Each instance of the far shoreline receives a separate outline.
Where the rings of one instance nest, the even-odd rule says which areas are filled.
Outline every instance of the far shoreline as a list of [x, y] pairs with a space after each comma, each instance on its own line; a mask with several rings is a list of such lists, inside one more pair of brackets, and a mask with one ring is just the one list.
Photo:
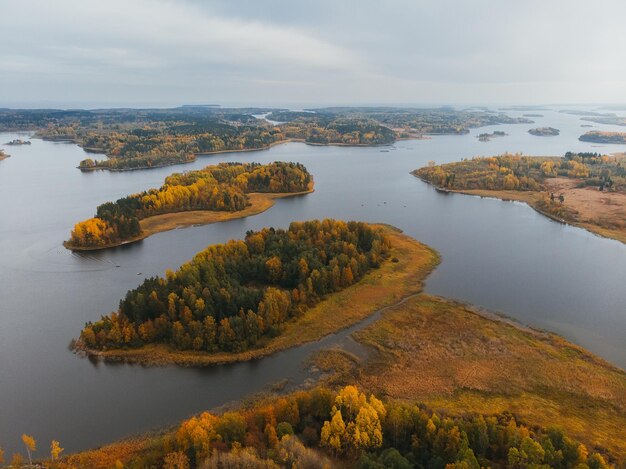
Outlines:
[[[192, 163], [198, 160], [198, 157], [205, 156], [210, 156], [222, 154], [265, 151], [269, 150], [276, 146], [291, 143], [302, 143], [306, 145], [315, 146], [358, 147], [356, 148], [367, 147], [375, 147], [390, 146], [401, 140], [421, 140], [425, 137], [409, 137], [407, 138], [396, 138], [394, 142], [375, 144], [354, 144], [334, 142], [328, 143], [307, 142], [305, 139], [292, 138], [279, 141], [273, 142], [266, 146], [257, 148], [218, 150], [214, 151], [197, 153], [193, 154], [194, 158], [188, 161], [173, 162], [150, 166], [145, 166], [129, 168], [111, 168], [99, 166], [89, 167], [83, 167], [77, 166], [76, 168], [84, 172], [99, 171], [123, 172], [154, 169], [178, 165], [184, 165]], [[106, 155], [99, 149], [92, 148], [88, 149], [85, 148], [75, 141], [70, 139], [58, 140], [51, 140], [43, 137], [42, 140], [73, 143], [77, 145], [87, 153], [92, 153]]]

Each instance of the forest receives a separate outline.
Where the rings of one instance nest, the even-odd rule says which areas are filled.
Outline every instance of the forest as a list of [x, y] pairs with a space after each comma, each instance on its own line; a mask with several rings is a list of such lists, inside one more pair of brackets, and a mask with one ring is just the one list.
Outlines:
[[255, 192], [280, 193], [294, 193], [308, 190], [312, 179], [306, 168], [298, 163], [276, 162], [265, 165], [254, 163], [222, 163], [194, 171], [173, 174], [167, 177], [161, 187], [125, 197], [99, 206], [94, 217], [76, 224], [65, 247], [104, 247], [141, 235], [140, 220], [159, 214], [197, 210], [224, 211], [233, 212], [243, 210], [248, 204], [248, 193]]
[[287, 230], [270, 228], [247, 233], [245, 240], [209, 246], [175, 272], [167, 271], [165, 277], [147, 278], [141, 286], [128, 292], [120, 302], [119, 310], [85, 326], [76, 345], [77, 349], [137, 348], [149, 343], [164, 343], [179, 350], [241, 352], [253, 347], [261, 340], [276, 337], [286, 322], [300, 315], [327, 295], [352, 285], [386, 258], [390, 245], [388, 238], [379, 230], [364, 223], [327, 220], [320, 221], [293, 222]]
[[340, 467], [365, 469], [456, 468], [504, 467], [508, 468], [605, 469], [612, 467], [603, 454], [592, 451], [557, 427], [543, 428], [529, 425], [509, 413], [448, 415], [420, 404], [390, 400], [384, 401], [351, 385], [335, 390], [319, 387], [279, 397], [262, 398], [247, 406], [219, 414], [206, 412], [184, 421], [173, 430], [155, 439], [115, 444], [104, 448], [52, 460], [47, 468], [66, 469], [73, 467], [110, 468], [216, 469], [221, 468], [319, 468]]

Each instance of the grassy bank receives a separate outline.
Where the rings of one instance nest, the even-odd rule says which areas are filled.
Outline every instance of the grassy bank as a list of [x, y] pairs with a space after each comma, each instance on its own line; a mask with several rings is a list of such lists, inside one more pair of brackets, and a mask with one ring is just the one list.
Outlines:
[[343, 290], [330, 295], [312, 308], [308, 309], [302, 316], [286, 325], [278, 337], [261, 342], [261, 346], [241, 353], [212, 353], [189, 351], [179, 351], [167, 345], [148, 345], [137, 349], [98, 351], [87, 351], [89, 355], [109, 360], [139, 363], [149, 365], [177, 364], [187, 366], [202, 366], [249, 360], [262, 357], [281, 350], [319, 339], [329, 334], [350, 326], [367, 317], [380, 308], [391, 305], [410, 295], [421, 291], [423, 280], [439, 262], [439, 257], [432, 249], [404, 235], [396, 229], [386, 226], [380, 226], [390, 238], [392, 246], [389, 257], [379, 268], [369, 273], [357, 283]]
[[[488, 198], [494, 198], [506, 201], [517, 201], [526, 203], [532, 208], [543, 215], [553, 220], [582, 228], [595, 234], [600, 236], [617, 240], [626, 243], [626, 231], [622, 229], [614, 229], [594, 223], [593, 220], [580, 220], [573, 216], [568, 214], [573, 212], [564, 211], [561, 217], [547, 211], [542, 208], [542, 202], [545, 198], [545, 192], [535, 191], [495, 190], [474, 189], [468, 190], [451, 190], [438, 187], [423, 179], [421, 179], [435, 187], [439, 190], [447, 192], [451, 192]], [[576, 212], [579, 207], [574, 203], [568, 203], [569, 198], [566, 195], [566, 200], [565, 204], [569, 206]], [[593, 191], [595, 197], [595, 190], [588, 188], [584, 189], [578, 189], [578, 191]]]
[[329, 379], [335, 383], [356, 383], [377, 395], [400, 400], [423, 402], [430, 407], [454, 414], [471, 412], [494, 414], [508, 411], [530, 424], [544, 426], [557, 425], [592, 448], [606, 449], [620, 458], [626, 458], [626, 373], [557, 335], [531, 329], [460, 303], [425, 295], [419, 295], [403, 304], [385, 311], [381, 319], [355, 334], [358, 341], [371, 347], [373, 352], [363, 361], [339, 351], [322, 352], [315, 361], [324, 370], [337, 372]]

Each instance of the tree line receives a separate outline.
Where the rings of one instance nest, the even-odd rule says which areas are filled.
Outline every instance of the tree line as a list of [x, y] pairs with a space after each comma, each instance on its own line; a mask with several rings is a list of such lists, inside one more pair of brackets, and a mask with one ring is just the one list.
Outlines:
[[[296, 392], [284, 397], [267, 398], [244, 408], [219, 415], [206, 412], [185, 421], [158, 441], [118, 462], [118, 467], [136, 468], [161, 467], [167, 469], [212, 468], [300, 468], [355, 467], [365, 469], [408, 469], [412, 468], [447, 469], [479, 469], [483, 467], [581, 469], [607, 469], [612, 467], [602, 454], [594, 452], [556, 427], [544, 428], [526, 425], [509, 413], [447, 415], [419, 404], [390, 401], [386, 403], [373, 395], [367, 395], [355, 386], [350, 385], [335, 391], [322, 387]], [[93, 464], [86, 456], [76, 455], [61, 461], [60, 468]]]
[[167, 271], [166, 276], [146, 279], [142, 285], [126, 294], [117, 311], [93, 323], [88, 323], [82, 331], [77, 346], [91, 349], [137, 347], [151, 343], [165, 343], [181, 350], [241, 352], [253, 347], [262, 339], [277, 336], [286, 322], [301, 315], [327, 295], [352, 285], [372, 269], [377, 268], [387, 255], [390, 246], [388, 238], [379, 230], [364, 223], [327, 220], [292, 223], [287, 230], [267, 228], [257, 232], [248, 232], [244, 240], [209, 246], [175, 272]]
[[601, 155], [596, 153], [577, 153], [567, 152], [563, 158], [539, 157], [529, 157], [516, 154], [508, 154], [492, 157], [479, 157], [448, 164], [428, 166], [417, 170], [415, 174], [439, 187], [457, 190], [470, 190], [474, 189], [536, 191], [542, 190], [542, 183], [546, 178], [563, 177], [578, 179], [581, 186], [596, 186], [601, 190], [626, 190], [626, 160], [618, 156]]
[[72, 247], [95, 247], [111, 245], [141, 235], [140, 219], [159, 214], [194, 210], [241, 211], [248, 205], [248, 192], [262, 192], [283, 193], [307, 191], [311, 182], [311, 176], [303, 165], [298, 163], [276, 162], [265, 165], [254, 163], [223, 163], [195, 171], [174, 174], [166, 178], [163, 186], [119, 199], [115, 202], [108, 202], [99, 206], [94, 217], [76, 224], [70, 235], [70, 239], [67, 244]]

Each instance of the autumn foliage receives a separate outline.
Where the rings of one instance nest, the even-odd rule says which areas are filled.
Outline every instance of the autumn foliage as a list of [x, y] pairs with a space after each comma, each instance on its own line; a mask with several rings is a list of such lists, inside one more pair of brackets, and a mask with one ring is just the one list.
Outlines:
[[166, 343], [181, 350], [241, 352], [253, 347], [261, 340], [278, 335], [286, 322], [298, 316], [328, 294], [348, 287], [382, 262], [389, 248], [389, 241], [381, 231], [363, 223], [325, 220], [292, 223], [288, 230], [267, 228], [257, 232], [248, 232], [244, 240], [209, 246], [175, 272], [168, 271], [165, 277], [150, 278], [137, 288], [128, 292], [117, 311], [94, 323], [87, 324], [80, 336], [79, 345], [92, 349], [136, 347], [151, 343]]
[[285, 193], [306, 191], [311, 181], [311, 176], [303, 165], [296, 163], [275, 162], [265, 165], [254, 163], [223, 163], [195, 171], [173, 174], [165, 179], [164, 185], [158, 189], [153, 189], [125, 197], [114, 202], [108, 202], [99, 206], [95, 217], [76, 224], [67, 245], [71, 247], [101, 247], [111, 245], [141, 235], [140, 219], [166, 213], [196, 210], [229, 211], [234, 212], [242, 210], [248, 205], [247, 193], [255, 192]]
[[239, 410], [218, 414], [206, 412], [182, 422], [177, 428], [156, 439], [145, 439], [144, 443], [137, 442], [119, 443], [101, 449], [63, 458], [50, 464], [51, 468], [89, 467], [98, 468], [121, 467], [135, 468], [162, 467], [166, 469], [213, 468], [306, 468], [355, 467], [369, 469], [392, 468], [477, 468], [484, 467], [529, 468], [551, 467], [561, 469], [609, 469], [608, 455], [593, 451], [555, 427], [545, 428], [526, 425], [510, 413], [448, 415], [415, 403], [385, 402], [350, 385], [335, 391], [322, 387], [301, 391], [282, 397], [267, 398]]

